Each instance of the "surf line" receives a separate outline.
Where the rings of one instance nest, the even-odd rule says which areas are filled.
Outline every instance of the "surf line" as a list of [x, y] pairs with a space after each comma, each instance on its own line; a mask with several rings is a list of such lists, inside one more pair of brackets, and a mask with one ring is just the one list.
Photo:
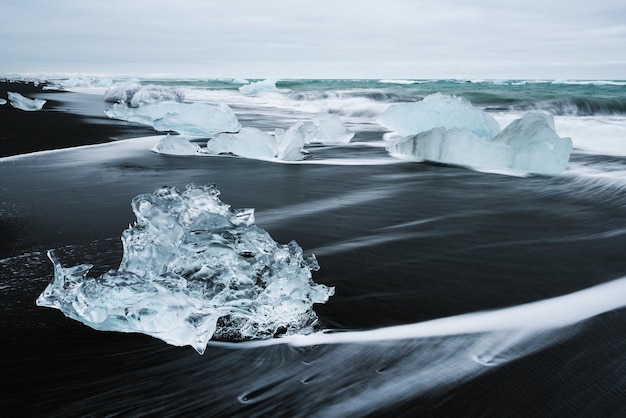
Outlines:
[[522, 330], [531, 332], [566, 327], [607, 312], [619, 309], [626, 306], [626, 276], [615, 280], [561, 296], [502, 309], [460, 315], [411, 324], [394, 326], [364, 331], [348, 331], [326, 330], [306, 335], [294, 335], [272, 339], [232, 343], [211, 341], [209, 345], [237, 348], [253, 348], [284, 344], [298, 347], [334, 344], [355, 344], [470, 334], [476, 334], [497, 331], [507, 331]]

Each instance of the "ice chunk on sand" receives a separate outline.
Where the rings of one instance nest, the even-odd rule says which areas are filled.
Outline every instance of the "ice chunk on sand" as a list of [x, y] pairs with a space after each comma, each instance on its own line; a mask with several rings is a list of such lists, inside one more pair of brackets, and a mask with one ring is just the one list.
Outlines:
[[7, 100], [6, 100], [2, 98], [0, 98], [0, 105], [3, 105], [7, 103]]
[[66, 315], [98, 330], [146, 333], [174, 345], [191, 345], [202, 355], [210, 338], [241, 340], [311, 332], [317, 321], [312, 304], [326, 302], [335, 289], [313, 283], [311, 271], [319, 268], [313, 256], [305, 260], [300, 247], [293, 241], [286, 245], [277, 244], [266, 231], [254, 225], [254, 215], [252, 209], [232, 210], [218, 198], [219, 192], [214, 186], [197, 187], [190, 184], [183, 192], [171, 187], [163, 187], [150, 194], [139, 195], [131, 201], [138, 222], [122, 233], [124, 253], [119, 269], [110, 271], [97, 278], [87, 277], [91, 265], [85, 264], [68, 268], [63, 267], [51, 251], [49, 256], [54, 265], [54, 278], [38, 298], [37, 305], [57, 308]]
[[116, 85], [111, 87], [105, 92], [104, 98], [106, 102], [121, 103], [125, 103], [133, 107], [138, 107], [144, 104], [149, 104], [168, 101], [183, 102], [185, 97], [183, 91], [177, 88], [159, 85], [151, 85], [141, 86], [139, 83], [133, 82]]
[[139, 107], [140, 105], [168, 101], [183, 102], [185, 97], [183, 92], [179, 89], [167, 86], [153, 85], [148, 85], [140, 88], [132, 97], [129, 104], [133, 107]]
[[483, 139], [467, 129], [437, 127], [415, 135], [392, 140], [386, 146], [392, 156], [417, 161], [431, 161], [480, 168], [504, 170], [520, 170], [532, 173], [550, 175], [559, 174], [566, 168], [572, 148], [571, 138], [561, 138], [555, 133], [552, 115], [540, 113], [529, 113], [522, 118], [514, 121], [499, 134], [490, 140]]
[[214, 155], [223, 154], [234, 154], [242, 157], [256, 159], [269, 160], [278, 159], [288, 161], [293, 161], [302, 160], [304, 153], [303, 147], [305, 142], [305, 136], [300, 128], [302, 124], [301, 122], [294, 125], [287, 130], [280, 129], [276, 129], [274, 135], [262, 131], [256, 128], [248, 127], [242, 128], [240, 132], [236, 134], [221, 133], [209, 140], [206, 147], [201, 152]]
[[307, 124], [303, 125], [303, 128], [306, 132], [306, 143], [338, 144], [349, 143], [354, 136], [354, 132], [350, 131], [343, 123], [338, 115], [326, 113], [319, 113], [314, 116], [311, 124]]
[[158, 153], [173, 155], [197, 155], [200, 151], [200, 145], [190, 142], [189, 139], [183, 136], [175, 135], [168, 135], [160, 140], [152, 150]]
[[378, 123], [404, 136], [417, 134], [437, 127], [466, 129], [481, 138], [489, 139], [498, 133], [500, 129], [496, 119], [462, 99], [452, 96], [437, 93], [425, 97], [421, 102], [396, 104], [391, 105], [379, 118]]
[[277, 142], [277, 158], [282, 160], [291, 161], [295, 161], [302, 160], [304, 155], [304, 150], [303, 148], [306, 142], [306, 138], [305, 134], [300, 127], [305, 123], [301, 122], [298, 122], [291, 126], [286, 130], [279, 128], [275, 129], [274, 136]]
[[41, 110], [46, 102], [46, 100], [40, 99], [32, 99], [25, 97], [18, 93], [14, 92], [7, 92], [8, 98], [11, 105], [15, 108], [26, 111], [36, 111]]
[[239, 90], [242, 94], [252, 96], [256, 95], [262, 92], [272, 91], [281, 92], [288, 92], [288, 89], [278, 89], [276, 85], [277, 80], [269, 79], [260, 81], [254, 82], [240, 86]]
[[204, 103], [181, 103], [169, 101], [150, 104], [146, 104], [136, 108], [131, 108], [123, 103], [117, 103], [105, 112], [111, 119], [117, 119], [149, 125], [160, 131], [173, 131], [187, 135], [210, 136], [223, 132], [236, 132], [240, 130], [241, 126], [236, 115], [228, 105], [224, 104], [213, 105]]
[[566, 169], [573, 146], [571, 138], [560, 138], [555, 131], [554, 119], [552, 115], [543, 113], [531, 112], [512, 122], [501, 132], [493, 138], [492, 142], [505, 144], [515, 150], [514, 168], [534, 173], [549, 174], [558, 174]]
[[344, 126], [339, 116], [321, 113], [316, 115], [311, 122], [297, 122], [286, 130], [282, 129], [276, 129], [273, 136], [258, 129], [245, 127], [238, 134], [220, 134], [209, 140], [206, 149], [201, 151], [210, 154], [221, 154], [230, 153], [247, 158], [262, 159], [277, 159], [289, 161], [301, 160], [304, 155], [304, 145], [308, 143], [341, 144], [349, 142], [355, 134]]
[[275, 137], [256, 128], [248, 127], [243, 127], [239, 133], [235, 134], [222, 133], [217, 135], [207, 142], [206, 152], [210, 154], [220, 154], [231, 153], [245, 158], [264, 159], [272, 159], [276, 158], [278, 151], [277, 142]]
[[104, 95], [104, 99], [106, 102], [117, 103], [130, 103], [135, 93], [141, 89], [141, 85], [137, 82], [127, 82], [125, 83], [117, 84], [113, 85], [107, 89]]

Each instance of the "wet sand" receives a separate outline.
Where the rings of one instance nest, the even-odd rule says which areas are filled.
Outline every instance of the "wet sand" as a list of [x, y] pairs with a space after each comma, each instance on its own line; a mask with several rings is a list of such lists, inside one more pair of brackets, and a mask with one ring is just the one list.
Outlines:
[[[6, 104], [0, 106], [0, 157], [22, 154], [38, 151], [65, 148], [76, 146], [109, 142], [115, 140], [154, 134], [153, 128], [109, 119], [103, 112], [109, 104], [104, 102], [101, 96], [54, 90], [45, 90], [45, 84], [36, 85], [29, 82], [15, 82], [5, 81], [0, 83], [0, 98], [7, 100]], [[24, 111], [13, 107], [8, 101], [7, 92], [15, 92], [32, 99], [38, 98], [48, 100], [41, 111]]]

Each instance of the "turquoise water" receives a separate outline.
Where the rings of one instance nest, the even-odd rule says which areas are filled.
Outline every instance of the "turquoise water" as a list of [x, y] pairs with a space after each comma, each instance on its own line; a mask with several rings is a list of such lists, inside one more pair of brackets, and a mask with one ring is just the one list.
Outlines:
[[[276, 88], [289, 90], [286, 94], [295, 99], [304, 101], [324, 99], [330, 96], [359, 97], [381, 102], [411, 102], [418, 101], [429, 94], [440, 93], [462, 97], [476, 105], [492, 111], [518, 111], [541, 110], [557, 115], [585, 116], [600, 115], [626, 115], [626, 81], [613, 80], [601, 81], [572, 81], [482, 80], [476, 81], [460, 80], [308, 80], [276, 80]], [[157, 84], [209, 90], [236, 90], [247, 81], [254, 82], [259, 80], [214, 79], [143, 79], [141, 84]]]

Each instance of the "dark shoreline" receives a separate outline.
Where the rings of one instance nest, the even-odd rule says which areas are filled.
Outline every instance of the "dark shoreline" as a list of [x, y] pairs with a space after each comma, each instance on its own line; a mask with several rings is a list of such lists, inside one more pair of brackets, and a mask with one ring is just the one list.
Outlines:
[[55, 90], [44, 90], [45, 84], [36, 84], [32, 82], [10, 81], [0, 81], [0, 98], [8, 100], [6, 92], [16, 92], [30, 98], [41, 98], [47, 101], [42, 110], [30, 112], [13, 108], [9, 102], [0, 106], [0, 157], [4, 157], [40, 151], [103, 143], [121, 139], [151, 135], [155, 134], [153, 128], [107, 118], [103, 112], [108, 105], [100, 96]]

